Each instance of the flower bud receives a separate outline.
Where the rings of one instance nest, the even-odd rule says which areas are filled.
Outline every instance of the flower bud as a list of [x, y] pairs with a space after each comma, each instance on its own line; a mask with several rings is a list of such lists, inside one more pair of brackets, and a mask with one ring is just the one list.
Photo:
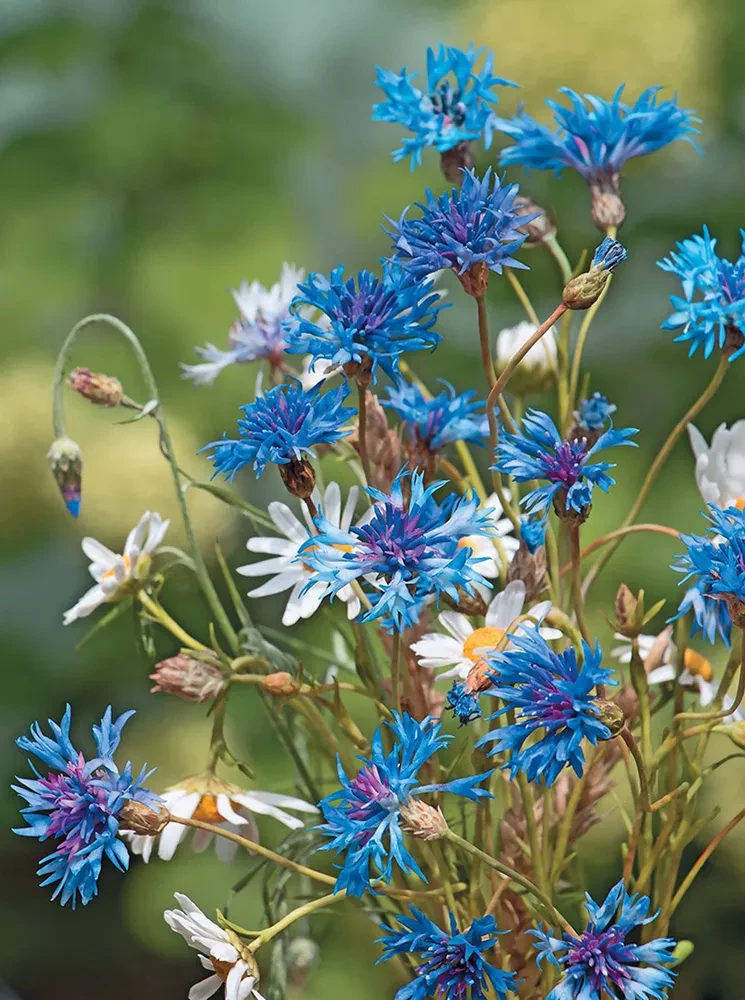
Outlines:
[[143, 803], [132, 800], [128, 800], [121, 809], [118, 817], [120, 829], [140, 835], [155, 836], [163, 830], [170, 820], [170, 815], [166, 807], [160, 806], [155, 811]]
[[474, 297], [479, 298], [483, 296], [487, 290], [490, 272], [488, 267], [484, 261], [479, 261], [472, 264], [462, 273], [455, 273], [466, 293]]
[[459, 187], [461, 186], [463, 178], [462, 170], [465, 168], [470, 169], [474, 167], [474, 159], [470, 142], [465, 140], [451, 148], [442, 152], [440, 160], [441, 171], [447, 180]]
[[547, 212], [535, 201], [529, 197], [519, 195], [514, 199], [513, 207], [518, 216], [533, 216], [533, 218], [518, 227], [518, 232], [527, 234], [527, 238], [522, 247], [535, 247], [541, 245], [556, 234], [556, 227]]
[[122, 386], [118, 379], [101, 373], [96, 373], [87, 368], [76, 368], [71, 373], [68, 379], [68, 386], [97, 406], [112, 407], [120, 404], [124, 396]]
[[571, 310], [584, 310], [590, 308], [599, 298], [606, 286], [610, 275], [627, 256], [625, 248], [616, 240], [606, 237], [596, 249], [591, 265], [588, 271], [573, 278], [564, 287], [562, 298], [565, 305]]
[[154, 673], [149, 676], [155, 683], [150, 693], [159, 692], [175, 695], [183, 700], [200, 703], [215, 699], [223, 689], [225, 682], [223, 674], [217, 664], [183, 654], [179, 654], [163, 660], [156, 664]]
[[50, 448], [47, 456], [53, 475], [58, 486], [67, 509], [74, 518], [78, 516], [80, 507], [82, 482], [82, 458], [81, 451], [76, 442], [69, 438], [57, 438]]
[[613, 624], [614, 630], [629, 638], [633, 638], [639, 635], [640, 630], [640, 621], [638, 621], [638, 614], [640, 602], [643, 611], [643, 590], [640, 594], [640, 599], [634, 596], [627, 584], [623, 583], [619, 586], [614, 603], [614, 610], [615, 620]]
[[485, 616], [487, 609], [487, 604], [478, 592], [474, 591], [473, 594], [469, 594], [461, 587], [456, 584], [458, 597], [457, 603], [445, 593], [442, 596], [443, 601], [452, 608], [457, 611], [468, 616]]
[[288, 463], [277, 466], [281, 477], [288, 492], [301, 499], [308, 499], [312, 494], [315, 487], [315, 473], [311, 464], [305, 459], [293, 459]]
[[545, 590], [547, 566], [545, 548], [542, 544], [532, 553], [523, 538], [519, 547], [512, 559], [507, 570], [507, 583], [517, 580], [522, 581], [526, 588], [525, 601], [530, 602], [537, 599]]
[[[518, 365], [509, 383], [516, 393], [521, 395], [542, 392], [549, 388], [555, 381], [557, 368], [557, 343], [555, 327], [551, 327], [538, 342], [528, 352]], [[502, 329], [496, 338], [495, 367], [497, 374], [501, 374], [517, 351], [535, 334], [537, 328], [535, 324], [524, 321], [514, 327]]]
[[439, 839], [445, 836], [448, 830], [448, 825], [440, 808], [436, 808], [416, 798], [411, 797], [401, 806], [402, 829], [416, 838], [428, 841]]
[[588, 185], [592, 201], [591, 208], [593, 222], [600, 231], [607, 232], [609, 228], [619, 228], [624, 222], [626, 215], [626, 210], [620, 195], [619, 177], [618, 173], [610, 173], [594, 178]]
[[267, 675], [262, 679], [261, 686], [264, 691], [274, 696], [291, 696], [299, 693], [302, 687], [301, 683], [288, 672], [282, 671], [278, 671]]
[[620, 734], [624, 728], [625, 724], [625, 717], [622, 708], [616, 703], [602, 699], [595, 700], [595, 708], [598, 719], [610, 730], [610, 738], [614, 738]]

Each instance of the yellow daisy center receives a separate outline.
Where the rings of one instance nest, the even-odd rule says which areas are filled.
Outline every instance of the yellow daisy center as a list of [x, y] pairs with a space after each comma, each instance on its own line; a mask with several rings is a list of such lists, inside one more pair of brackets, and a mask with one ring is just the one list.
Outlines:
[[463, 649], [463, 655], [475, 663], [481, 658], [481, 653], [476, 650], [493, 649], [498, 644], [505, 634], [504, 630], [496, 627], [484, 627], [475, 630], [469, 635], [464, 644]]
[[217, 796], [207, 794], [202, 795], [191, 818], [205, 822], [215, 824], [223, 823], [224, 819], [217, 809]]
[[[131, 558], [127, 555], [122, 555], [121, 558], [124, 564], [125, 570], [128, 575], [131, 571]], [[116, 572], [114, 566], [103, 573], [101, 579], [110, 579], [114, 577]]]
[[[353, 552], [353, 546], [346, 544], [333, 544], [332, 547], [342, 552]], [[302, 564], [310, 573], [314, 570], [307, 562], [303, 561]], [[311, 545], [305, 552], [310, 552], [316, 550], [317, 546]]]
[[468, 547], [475, 551], [477, 547], [479, 539], [479, 536], [472, 535], [470, 536], [466, 536], [458, 540], [457, 544], [458, 548]]
[[745, 497], [738, 497], [735, 501], [734, 505], [737, 509], [741, 511], [745, 509]]
[[711, 681], [713, 677], [713, 670], [708, 660], [698, 652], [690, 648], [686, 648], [684, 656], [684, 665], [686, 670], [691, 674], [695, 676], [699, 676], [706, 681]]

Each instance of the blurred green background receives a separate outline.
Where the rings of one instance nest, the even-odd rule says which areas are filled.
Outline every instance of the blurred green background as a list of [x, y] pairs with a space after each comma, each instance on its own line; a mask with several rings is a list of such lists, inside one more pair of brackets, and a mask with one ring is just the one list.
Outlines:
[[[382, 211], [394, 216], [428, 186], [443, 189], [435, 153], [416, 174], [389, 159], [401, 130], [369, 121], [375, 67], [422, 69], [427, 44], [477, 42], [495, 50], [495, 71], [522, 84], [520, 91], [502, 91], [501, 111], [511, 114], [520, 99], [545, 118], [540, 101], [562, 85], [608, 97], [624, 79], [632, 98], [650, 84], [664, 84], [702, 114], [704, 158], [682, 143], [625, 171], [627, 261], [594, 327], [586, 355], [593, 386], [617, 401], [619, 423], [642, 428], [639, 451], [619, 454], [618, 485], [595, 504], [587, 537], [604, 533], [626, 512], [666, 431], [710, 379], [715, 361], [687, 360], [685, 348], [659, 329], [673, 284], [654, 262], [707, 221], [725, 253], [736, 254], [745, 210], [745, 6], [738, 0], [628, 0], [618, 5], [542, 0], [446, 3], [442, 0], [289, 0], [275, 4], [244, 0], [0, 0], [0, 469], [0, 637], [3, 653], [2, 741], [3, 785], [25, 764], [11, 742], [33, 720], [60, 716], [66, 699], [73, 703], [79, 739], [106, 706], [139, 709], [125, 740], [125, 755], [158, 765], [157, 789], [201, 768], [210, 726], [200, 709], [148, 693], [148, 660], [137, 646], [134, 621], [126, 618], [76, 652], [84, 625], [62, 629], [62, 613], [88, 587], [80, 537], [90, 533], [117, 549], [144, 509], [174, 514], [167, 473], [148, 422], [121, 428], [79, 399], [66, 400], [71, 434], [82, 444], [86, 464], [80, 521], [68, 519], [45, 464], [51, 438], [50, 388], [55, 352], [74, 321], [96, 310], [117, 313], [139, 333], [151, 359], [183, 465], [205, 477], [208, 464], [193, 453], [231, 424], [254, 388], [251, 368], [229, 369], [213, 390], [196, 390], [179, 378], [178, 361], [193, 361], [194, 344], [223, 343], [235, 311], [228, 289], [244, 278], [272, 283], [283, 260], [323, 271], [343, 260], [350, 269], [373, 265], [389, 246], [379, 226]], [[165, 927], [161, 915], [176, 889], [193, 895], [207, 911], [221, 904], [241, 871], [183, 849], [170, 864], [135, 865], [127, 878], [105, 871], [99, 900], [76, 914], [49, 902], [34, 873], [39, 845], [1, 834], [0, 976], [25, 1000], [142, 996], [181, 999], [198, 976], [196, 957]], [[681, 907], [673, 931], [697, 943], [673, 993], [680, 1000], [741, 1000], [745, 889], [742, 837], [734, 833]], [[309, 983], [291, 995], [316, 998], [392, 996], [396, 985], [390, 970], [372, 965], [376, 953], [362, 918], [350, 909], [314, 924], [322, 958]], [[602, 615], [621, 580], [673, 605], [677, 579], [667, 568], [675, 543], [647, 536], [628, 541], [600, 586], [594, 624], [606, 644], [610, 636]], [[459, 390], [471, 386], [478, 361], [474, 310], [448, 281], [452, 303], [440, 326], [445, 339], [434, 355], [415, 359], [424, 378], [447, 374]], [[581, 180], [515, 172], [514, 178], [556, 215], [561, 241], [572, 259], [597, 242]], [[293, 790], [280, 754], [253, 697], [231, 704], [230, 738], [256, 768], [258, 787]], [[692, 530], [700, 503], [685, 439], [662, 474], [643, 517]], [[102, 329], [81, 340], [74, 362], [118, 375], [134, 397], [143, 395], [133, 361], [114, 335]], [[204, 544], [219, 535], [234, 565], [241, 561], [248, 526], [203, 494], [191, 501]], [[584, 847], [591, 886], [601, 893], [617, 878], [618, 819], [610, 814]], [[718, 423], [744, 417], [742, 361], [698, 423], [708, 436]], [[541, 316], [553, 309], [558, 293], [552, 261], [531, 250], [525, 283]], [[204, 621], [189, 580], [176, 574], [168, 585], [165, 601], [198, 632]], [[505, 282], [493, 280], [489, 311], [494, 332], [523, 318]], [[729, 765], [716, 793], [726, 820], [742, 802], [745, 780], [739, 761]], [[257, 485], [245, 474], [236, 487], [261, 506], [280, 491], [279, 480], [269, 473]], [[283, 602], [273, 598], [251, 608], [263, 622], [276, 624]], [[17, 823], [17, 802], [10, 792], [0, 798], [3, 830]], [[235, 908], [236, 919], [250, 926], [259, 911], [245, 893]], [[294, 632], [319, 638], [321, 619]], [[270, 822], [261, 824], [265, 840], [279, 835]], [[494, 161], [494, 150], [480, 154], [479, 167]]]

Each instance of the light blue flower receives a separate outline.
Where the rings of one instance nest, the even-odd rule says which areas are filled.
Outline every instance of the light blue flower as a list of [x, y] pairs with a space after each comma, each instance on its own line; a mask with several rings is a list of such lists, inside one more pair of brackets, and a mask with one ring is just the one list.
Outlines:
[[423, 443], [429, 450], [436, 451], [459, 439], [483, 445], [488, 434], [488, 422], [484, 411], [484, 401], [473, 400], [475, 389], [457, 395], [451, 383], [441, 379], [446, 388], [435, 397], [427, 399], [418, 385], [400, 382], [392, 387], [388, 387], [389, 399], [381, 402], [383, 406], [391, 408], [396, 412], [415, 441]]
[[393, 748], [385, 753], [381, 727], [377, 728], [372, 740], [370, 758], [360, 757], [363, 766], [354, 778], [350, 779], [339, 762], [338, 771], [341, 787], [324, 798], [319, 804], [325, 822], [318, 829], [331, 840], [322, 849], [345, 855], [334, 891], [346, 890], [349, 895], [362, 896], [365, 891], [374, 891], [375, 881], [391, 882], [394, 862], [403, 872], [427, 879], [404, 843], [401, 812], [413, 798], [434, 791], [448, 791], [473, 801], [490, 796], [488, 790], [478, 787], [492, 772], [435, 784], [420, 784], [418, 774], [422, 767], [453, 738], [442, 734], [440, 722], [430, 717], [418, 722], [406, 714], [393, 713], [394, 722], [384, 724], [393, 736]]
[[385, 961], [399, 954], [417, 954], [421, 961], [416, 970], [417, 974], [412, 982], [398, 990], [394, 1000], [424, 1000], [433, 996], [441, 1000], [465, 1000], [467, 993], [471, 1000], [484, 1000], [496, 994], [497, 1000], [506, 1000], [507, 991], [515, 991], [518, 984], [515, 976], [499, 969], [484, 958], [486, 953], [491, 954], [500, 931], [492, 915], [474, 919], [466, 931], [459, 932], [454, 914], [448, 911], [450, 925], [449, 932], [444, 931], [414, 906], [410, 906], [411, 916], [403, 915], [395, 917], [404, 930], [397, 930], [385, 925], [381, 926], [387, 935], [378, 940], [385, 947], [380, 961]]
[[717, 241], [711, 237], [708, 228], [704, 227], [702, 236], [696, 235], [677, 244], [677, 249], [657, 264], [660, 268], [677, 275], [682, 282], [683, 296], [670, 296], [674, 311], [662, 325], [663, 329], [683, 329], [674, 342], [689, 342], [689, 358], [701, 347], [707, 359], [716, 347], [726, 350], [731, 362], [745, 353], [745, 338], [740, 330], [745, 314], [745, 230], [741, 230], [742, 248], [739, 258], [733, 262], [718, 256], [715, 250]]
[[563, 931], [561, 937], [554, 937], [541, 926], [538, 931], [528, 931], [537, 938], [538, 964], [545, 958], [563, 972], [563, 977], [548, 995], [547, 1000], [629, 1000], [663, 1000], [676, 975], [667, 966], [674, 962], [675, 941], [670, 938], [656, 938], [642, 944], [627, 942], [626, 938], [633, 930], [654, 920], [657, 914], [648, 916], [650, 901], [648, 897], [627, 893], [622, 880], [612, 888], [600, 906], [586, 893], [586, 908], [590, 921], [578, 938]]
[[580, 402], [578, 410], [575, 416], [577, 425], [584, 430], [593, 431], [602, 431], [610, 421], [611, 415], [616, 411], [617, 407], [609, 402], [606, 396], [596, 391], [592, 396]]
[[545, 543], [545, 538], [547, 527], [547, 522], [546, 518], [537, 518], [526, 515], [522, 515], [520, 519], [520, 537], [531, 554], [535, 554], [536, 550]]
[[17, 738], [17, 745], [43, 762], [49, 770], [45, 778], [34, 767], [35, 779], [18, 778], [19, 784], [12, 787], [29, 804], [20, 810], [29, 826], [13, 830], [19, 835], [36, 838], [42, 842], [51, 838], [58, 842], [55, 850], [43, 858], [38, 874], [44, 877], [41, 885], [56, 885], [52, 899], [59, 897], [62, 906], [70, 901], [74, 909], [78, 899], [85, 905], [97, 894], [97, 884], [104, 856], [121, 872], [128, 868], [129, 856], [126, 846], [118, 836], [120, 814], [127, 802], [139, 802], [155, 810], [158, 806], [159, 798], [143, 786], [150, 773], [144, 767], [135, 779], [129, 761], [121, 772], [113, 760], [124, 725], [134, 712], [130, 711], [113, 720], [110, 706], [106, 711], [99, 726], [92, 726], [98, 755], [89, 761], [70, 742], [71, 709], [68, 704], [60, 724], [49, 720], [52, 737], [44, 735], [38, 722], [31, 726], [30, 735]]
[[492, 75], [493, 57], [491, 51], [486, 55], [480, 70], [476, 71], [475, 65], [484, 51], [471, 44], [467, 51], [441, 45], [437, 53], [431, 48], [427, 50], [427, 80], [425, 93], [412, 83], [418, 74], [408, 74], [405, 66], [399, 74], [377, 67], [376, 83], [386, 95], [386, 100], [373, 105], [372, 119], [400, 124], [414, 135], [403, 139], [401, 147], [392, 152], [396, 162], [409, 156], [412, 171], [421, 161], [423, 148], [432, 147], [442, 153], [465, 141], [471, 141], [483, 136], [485, 148], [490, 146], [496, 117], [491, 106], [498, 102], [494, 86], [517, 86], [508, 80]]

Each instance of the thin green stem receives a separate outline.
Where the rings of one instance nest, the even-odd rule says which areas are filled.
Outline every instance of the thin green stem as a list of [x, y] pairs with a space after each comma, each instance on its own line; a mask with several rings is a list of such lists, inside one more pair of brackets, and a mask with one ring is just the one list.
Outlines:
[[487, 382], [490, 387], [494, 386], [496, 379], [489, 338], [489, 329], [485, 295], [476, 296], [479, 339], [481, 351], [482, 366]]
[[565, 252], [559, 243], [555, 234], [552, 234], [544, 239], [544, 244], [554, 258], [558, 265], [560, 270], [562, 279], [565, 285], [572, 277], [573, 273], [571, 264]]
[[280, 920], [260, 933], [248, 947], [249, 951], [254, 952], [267, 943], [298, 920], [312, 913], [341, 901], [347, 896], [346, 890], [342, 889], [338, 892], [329, 894], [310, 901], [294, 909]]
[[540, 321], [534, 308], [530, 300], [521, 283], [510, 267], [504, 267], [504, 273], [523, 307], [530, 320], [534, 325], [538, 326]]
[[168, 614], [162, 606], [147, 595], [144, 590], [139, 590], [136, 597], [150, 615], [154, 619], [175, 636], [184, 646], [194, 650], [209, 651], [209, 648], [191, 636]]
[[620, 734], [620, 737], [628, 748], [635, 763], [638, 774], [640, 786], [640, 810], [643, 812], [650, 812], [650, 802], [648, 782], [646, 772], [645, 764], [641, 752], [635, 739], [628, 727], [624, 727]]
[[585, 616], [581, 577], [581, 563], [579, 531], [579, 525], [569, 524], [569, 534], [571, 550], [572, 588], [574, 609], [579, 629], [585, 642], [591, 645], [591, 637]]
[[576, 397], [579, 381], [582, 357], [589, 330], [593, 320], [610, 288], [613, 274], [609, 274], [606, 283], [597, 300], [587, 311], [581, 324], [573, 356], [569, 386], [568, 405], [569, 413], [573, 410], [576, 404]]
[[401, 682], [402, 660], [402, 644], [401, 633], [398, 631], [394, 631], [392, 641], [391, 666], [391, 689], [393, 709], [399, 713], [401, 710]]

